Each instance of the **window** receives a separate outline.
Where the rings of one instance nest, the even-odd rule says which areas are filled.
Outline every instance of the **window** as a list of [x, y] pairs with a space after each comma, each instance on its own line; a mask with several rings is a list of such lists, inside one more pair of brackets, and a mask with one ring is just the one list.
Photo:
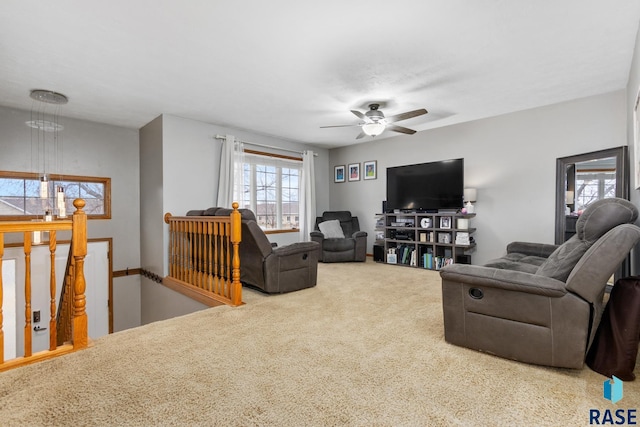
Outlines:
[[615, 197], [616, 191], [616, 177], [615, 170], [607, 171], [603, 170], [599, 171], [577, 171], [576, 176], [575, 211], [583, 210], [592, 202], [601, 199]]
[[110, 178], [105, 178], [49, 174], [48, 179], [46, 197], [41, 197], [41, 180], [39, 175], [34, 173], [10, 172], [0, 171], [0, 219], [11, 220], [41, 218], [47, 210], [57, 215], [56, 192], [59, 187], [64, 188], [66, 215], [72, 215], [75, 210], [73, 199], [82, 198], [86, 203], [84, 209], [89, 219], [107, 219], [111, 218], [110, 199]]
[[244, 159], [241, 165], [235, 165], [241, 168], [242, 181], [236, 189], [234, 199], [238, 201], [241, 207], [251, 209], [256, 215], [258, 223], [263, 230], [288, 230], [299, 229], [299, 204], [300, 182], [302, 167], [302, 161], [293, 157], [275, 155], [245, 150]]

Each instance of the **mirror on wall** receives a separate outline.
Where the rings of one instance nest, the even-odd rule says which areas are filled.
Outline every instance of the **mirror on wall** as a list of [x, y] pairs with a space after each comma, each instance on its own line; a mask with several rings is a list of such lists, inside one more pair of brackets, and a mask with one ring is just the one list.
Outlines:
[[[556, 159], [556, 189], [555, 244], [561, 244], [575, 234], [575, 226], [580, 213], [592, 202], [603, 198], [618, 197], [629, 200], [629, 179], [627, 146], [614, 148]], [[616, 278], [628, 275], [629, 263], [627, 259], [616, 274]]]
[[615, 148], [565, 157], [557, 159], [556, 182], [556, 218], [555, 243], [560, 245], [575, 233], [575, 223], [579, 214], [591, 203], [596, 200], [611, 197], [629, 198], [629, 187], [627, 147], [623, 146]]

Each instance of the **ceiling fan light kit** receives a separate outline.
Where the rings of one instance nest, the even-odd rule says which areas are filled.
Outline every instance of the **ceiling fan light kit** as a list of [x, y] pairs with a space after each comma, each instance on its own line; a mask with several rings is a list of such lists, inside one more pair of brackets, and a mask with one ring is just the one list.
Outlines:
[[374, 137], [381, 134], [385, 129], [386, 128], [385, 124], [379, 122], [376, 122], [372, 123], [367, 123], [362, 126], [362, 129], [364, 133], [370, 136]]
[[405, 127], [394, 125], [393, 123], [422, 115], [427, 113], [427, 109], [419, 109], [399, 114], [386, 118], [383, 112], [379, 108], [379, 104], [373, 103], [369, 105], [370, 110], [363, 114], [359, 111], [355, 110], [351, 110], [352, 114], [365, 121], [358, 124], [350, 125], [321, 126], [321, 128], [340, 127], [358, 126], [363, 129], [355, 139], [359, 139], [366, 135], [374, 137], [379, 135], [386, 130], [407, 134], [413, 134], [417, 131]]

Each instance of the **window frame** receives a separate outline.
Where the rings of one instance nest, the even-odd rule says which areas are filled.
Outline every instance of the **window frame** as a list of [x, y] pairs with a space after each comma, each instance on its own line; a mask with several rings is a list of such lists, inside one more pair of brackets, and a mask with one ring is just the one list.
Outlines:
[[[581, 210], [585, 209], [593, 201], [607, 198], [616, 197], [616, 178], [615, 169], [585, 169], [583, 170], [576, 170], [576, 178], [575, 201], [574, 201], [577, 211], [579, 205]], [[596, 198], [590, 202], [584, 203], [578, 203], [578, 200], [585, 201], [586, 197], [584, 193], [584, 188], [580, 192], [578, 186], [578, 182], [583, 182], [584, 187], [588, 186], [596, 188], [598, 194]], [[607, 195], [607, 181], [613, 181], [613, 194]]]
[[[61, 181], [87, 183], [98, 183], [104, 185], [104, 213], [100, 214], [87, 214], [87, 219], [111, 219], [111, 178], [105, 177], [97, 177], [61, 174], [47, 174], [48, 179], [54, 181]], [[37, 180], [41, 179], [41, 174], [29, 172], [0, 171], [0, 179], [14, 179]], [[42, 215], [30, 215], [24, 214], [22, 215], [0, 215], [0, 221], [30, 220], [42, 218]], [[67, 216], [69, 217], [74, 213], [67, 211]]]
[[[244, 154], [263, 157], [266, 159], [273, 158], [286, 160], [290, 161], [299, 162], [299, 167], [297, 168], [299, 172], [298, 179], [298, 209], [299, 211], [301, 201], [299, 200], [301, 188], [300, 187], [302, 172], [302, 163], [303, 159], [300, 157], [290, 156], [248, 149], [244, 149]], [[282, 196], [282, 166], [276, 166], [277, 181], [276, 194], [276, 220], [281, 227], [282, 223], [282, 205], [283, 201]], [[258, 218], [256, 195], [257, 195], [256, 181], [255, 162], [246, 162], [245, 160], [244, 164], [250, 164], [250, 187], [251, 197], [249, 203], [252, 209]], [[261, 227], [266, 234], [293, 233], [299, 232], [299, 224], [297, 228], [281, 228], [265, 229]], [[268, 161], [266, 161], [264, 166], [269, 166]], [[299, 217], [299, 212], [295, 215]]]

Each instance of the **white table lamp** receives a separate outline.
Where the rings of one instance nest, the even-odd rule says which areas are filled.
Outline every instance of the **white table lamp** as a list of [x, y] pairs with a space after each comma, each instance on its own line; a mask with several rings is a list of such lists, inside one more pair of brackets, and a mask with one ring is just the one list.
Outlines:
[[463, 193], [464, 195], [465, 207], [467, 211], [467, 213], [474, 213], [475, 209], [473, 203], [477, 202], [476, 201], [477, 195], [477, 190], [474, 188], [465, 188]]

